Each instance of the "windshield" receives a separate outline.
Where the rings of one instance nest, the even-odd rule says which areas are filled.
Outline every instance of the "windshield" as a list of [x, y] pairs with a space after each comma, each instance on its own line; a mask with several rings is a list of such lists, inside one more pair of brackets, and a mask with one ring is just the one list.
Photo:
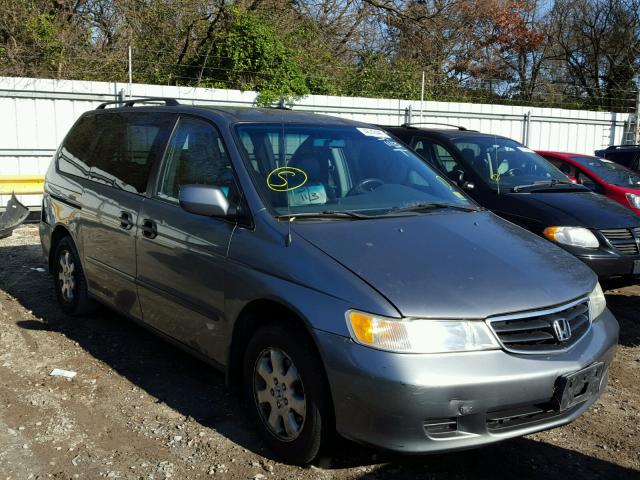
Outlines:
[[572, 156], [571, 158], [601, 178], [606, 182], [614, 185], [623, 187], [640, 188], [640, 176], [633, 171], [623, 166], [608, 160], [596, 157], [584, 156]]
[[270, 207], [279, 215], [321, 212], [355, 212], [367, 215], [384, 214], [414, 205], [431, 204], [443, 204], [466, 208], [476, 208], [475, 204], [410, 151], [381, 130], [373, 128], [339, 127], [327, 127], [311, 125], [265, 124], [241, 124], [236, 130], [256, 187]]
[[499, 191], [503, 189], [507, 192], [514, 187], [534, 184], [538, 182], [571, 182], [568, 178], [550, 163], [531, 150], [512, 140], [498, 137], [482, 136], [471, 137], [467, 136], [452, 140], [463, 158], [482, 180], [493, 189]]

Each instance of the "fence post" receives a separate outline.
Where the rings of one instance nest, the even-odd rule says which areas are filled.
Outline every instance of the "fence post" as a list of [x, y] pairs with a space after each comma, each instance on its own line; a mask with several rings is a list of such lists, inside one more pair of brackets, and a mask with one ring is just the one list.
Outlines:
[[423, 119], [424, 105], [425, 83], [425, 71], [422, 71], [421, 89], [421, 93], [420, 114], [420, 120], [422, 123]]
[[529, 139], [529, 134], [531, 119], [531, 111], [529, 111], [524, 115], [523, 124], [523, 128], [522, 143], [526, 146], [528, 147]]
[[130, 99], [132, 95], [132, 48], [130, 44], [128, 47], [128, 75], [129, 89], [128, 94]]
[[405, 108], [404, 121], [404, 123], [409, 124], [413, 123], [412, 122], [412, 107], [410, 104], [409, 106]]
[[636, 145], [640, 144], [640, 85], [639, 87], [636, 96], [635, 119], [634, 144]]
[[[609, 146], [615, 145], [616, 141], [617, 125], [617, 112], [611, 112], [611, 122], [609, 138]], [[623, 132], [623, 136], [621, 144], [622, 143], [626, 143], [624, 137], [624, 129]]]

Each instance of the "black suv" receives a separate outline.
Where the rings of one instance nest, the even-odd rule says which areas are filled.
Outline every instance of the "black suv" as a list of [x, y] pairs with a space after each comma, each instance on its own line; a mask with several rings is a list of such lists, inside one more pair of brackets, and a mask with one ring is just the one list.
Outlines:
[[621, 276], [634, 278], [640, 274], [640, 219], [638, 215], [605, 197], [595, 194], [582, 185], [577, 185], [550, 163], [525, 146], [509, 138], [468, 130], [462, 127], [428, 129], [406, 124], [402, 126], [383, 127], [413, 149], [429, 163], [438, 169], [481, 205], [506, 219], [558, 244], [588, 264], [601, 278]]
[[606, 149], [595, 151], [595, 155], [602, 158], [607, 159], [636, 171], [640, 170], [640, 145], [623, 145], [619, 146], [610, 146]]

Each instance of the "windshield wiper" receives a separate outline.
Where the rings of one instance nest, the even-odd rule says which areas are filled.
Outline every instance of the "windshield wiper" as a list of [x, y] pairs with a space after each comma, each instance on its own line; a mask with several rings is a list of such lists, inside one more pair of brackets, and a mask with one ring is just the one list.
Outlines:
[[546, 180], [536, 181], [532, 184], [528, 184], [520, 185], [512, 187], [512, 192], [518, 192], [524, 190], [533, 190], [541, 188], [546, 188], [553, 187], [557, 185], [570, 185], [576, 187], [579, 189], [585, 188], [583, 186], [569, 181], [563, 181], [555, 179]]
[[310, 212], [292, 213], [279, 215], [275, 218], [280, 219], [317, 218], [342, 219], [358, 219], [358, 220], [375, 218], [374, 217], [357, 213], [352, 211], [336, 211], [326, 210], [328, 211], [316, 212]]
[[432, 210], [437, 209], [454, 209], [463, 211], [468, 212], [476, 212], [482, 210], [475, 207], [467, 207], [460, 205], [446, 203], [436, 202], [433, 203], [419, 203], [402, 207], [397, 208], [390, 210], [386, 213], [387, 215], [392, 214], [404, 212], [416, 212]]

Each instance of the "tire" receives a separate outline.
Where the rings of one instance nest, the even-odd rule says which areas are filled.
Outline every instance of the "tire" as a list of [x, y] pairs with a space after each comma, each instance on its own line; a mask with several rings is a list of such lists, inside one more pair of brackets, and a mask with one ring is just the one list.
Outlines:
[[325, 440], [332, 434], [333, 428], [329, 394], [322, 365], [314, 346], [303, 329], [289, 325], [271, 324], [257, 330], [247, 345], [243, 366], [243, 382], [244, 400], [262, 435], [271, 450], [282, 460], [288, 463], [302, 465], [312, 462], [318, 455]]
[[66, 236], [61, 239], [55, 247], [53, 268], [54, 280], [54, 286], [58, 302], [62, 310], [67, 314], [74, 316], [83, 315], [95, 310], [96, 306], [95, 302], [89, 298], [86, 281], [78, 252], [70, 236]]

